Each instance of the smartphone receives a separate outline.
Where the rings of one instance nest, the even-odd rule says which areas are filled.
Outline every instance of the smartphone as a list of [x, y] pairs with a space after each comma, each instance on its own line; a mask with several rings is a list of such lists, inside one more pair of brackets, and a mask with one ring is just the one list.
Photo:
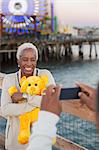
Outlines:
[[61, 91], [60, 96], [60, 100], [68, 100], [75, 99], [79, 99], [78, 93], [82, 90], [78, 87], [73, 87], [71, 88], [62, 88]]

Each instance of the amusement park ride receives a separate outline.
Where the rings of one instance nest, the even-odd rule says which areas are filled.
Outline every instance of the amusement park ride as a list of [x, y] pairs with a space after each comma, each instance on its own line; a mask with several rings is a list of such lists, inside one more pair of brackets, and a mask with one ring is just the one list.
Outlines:
[[39, 32], [42, 33], [50, 33], [54, 31], [54, 15], [53, 10], [54, 6], [53, 1], [50, 2], [51, 8], [50, 6], [51, 11], [50, 15], [48, 11], [49, 3], [48, 5], [48, 0], [12, 0], [7, 0], [5, 1], [1, 0], [0, 5], [0, 36], [1, 36], [6, 33], [9, 34], [14, 34], [14, 33], [19, 35], [19, 34]]

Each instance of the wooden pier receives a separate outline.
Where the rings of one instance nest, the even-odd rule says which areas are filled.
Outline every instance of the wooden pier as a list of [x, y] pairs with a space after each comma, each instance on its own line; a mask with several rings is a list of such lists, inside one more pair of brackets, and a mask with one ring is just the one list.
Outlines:
[[84, 36], [78, 36], [64, 35], [59, 37], [58, 35], [53, 37], [53, 35], [51, 38], [47, 39], [42, 39], [38, 40], [33, 38], [33, 37], [28, 35], [27, 38], [23, 36], [13, 37], [13, 35], [11, 39], [11, 37], [2, 38], [0, 46], [0, 61], [4, 61], [11, 59], [16, 59], [15, 57], [17, 49], [18, 46], [25, 42], [30, 42], [34, 43], [37, 47], [39, 51], [39, 61], [46, 61], [46, 62], [51, 58], [55, 58], [53, 59], [59, 60], [63, 58], [64, 57], [72, 56], [73, 54], [72, 47], [73, 45], [77, 45], [78, 47], [78, 51], [79, 57], [81, 57], [83, 58], [84, 51], [82, 49], [83, 45], [89, 44], [89, 56], [91, 59], [92, 53], [92, 49], [93, 47], [95, 52], [95, 56], [96, 58], [98, 54], [97, 53], [96, 45], [99, 43], [99, 36], [90, 36], [92, 37]]

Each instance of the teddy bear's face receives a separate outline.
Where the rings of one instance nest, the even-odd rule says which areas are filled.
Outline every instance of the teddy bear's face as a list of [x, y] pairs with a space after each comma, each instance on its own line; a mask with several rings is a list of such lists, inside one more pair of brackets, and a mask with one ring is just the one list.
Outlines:
[[30, 95], [41, 95], [46, 88], [47, 83], [48, 81], [48, 77], [45, 75], [41, 75], [43, 76], [31, 76], [27, 78], [24, 78], [24, 79], [21, 84], [21, 91], [22, 93], [26, 93]]

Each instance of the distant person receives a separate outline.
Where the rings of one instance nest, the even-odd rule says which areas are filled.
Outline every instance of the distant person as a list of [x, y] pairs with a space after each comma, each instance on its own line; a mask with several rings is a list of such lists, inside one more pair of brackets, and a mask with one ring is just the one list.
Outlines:
[[19, 124], [19, 115], [20, 115], [33, 110], [36, 107], [40, 107], [41, 103], [41, 96], [36, 96], [35, 99], [33, 97], [33, 101], [29, 102], [27, 98], [27, 101], [24, 103], [17, 103], [20, 101], [24, 99], [25, 98], [22, 93], [18, 92], [12, 95], [12, 97], [9, 96], [8, 89], [13, 85], [15, 85], [20, 91], [20, 81], [21, 77], [25, 76], [28, 77], [34, 75], [40, 76], [40, 75], [44, 74], [48, 75], [48, 86], [52, 84], [56, 85], [54, 79], [52, 75], [48, 70], [44, 69], [40, 69], [36, 68], [37, 64], [38, 56], [38, 51], [36, 47], [31, 43], [24, 43], [18, 47], [17, 54], [17, 60], [19, 68], [19, 69], [17, 72], [6, 75], [3, 81], [2, 91], [1, 100], [1, 108], [3, 116], [7, 118], [6, 132], [5, 139], [5, 148], [8, 150], [26, 150], [28, 144], [23, 144], [23, 145], [18, 143]]
[[[56, 137], [56, 130], [57, 132], [56, 123], [58, 122], [60, 114], [62, 110], [61, 105], [59, 101], [60, 89], [62, 89], [58, 86], [56, 86], [52, 85], [48, 87], [46, 91], [46, 95], [44, 97], [43, 95], [41, 106], [41, 111], [39, 113], [38, 121], [33, 124], [32, 130], [33, 132], [30, 138], [29, 145], [27, 149], [28, 150], [52, 150], [52, 141], [53, 137]], [[54, 89], [54, 93], [53, 91]]]

